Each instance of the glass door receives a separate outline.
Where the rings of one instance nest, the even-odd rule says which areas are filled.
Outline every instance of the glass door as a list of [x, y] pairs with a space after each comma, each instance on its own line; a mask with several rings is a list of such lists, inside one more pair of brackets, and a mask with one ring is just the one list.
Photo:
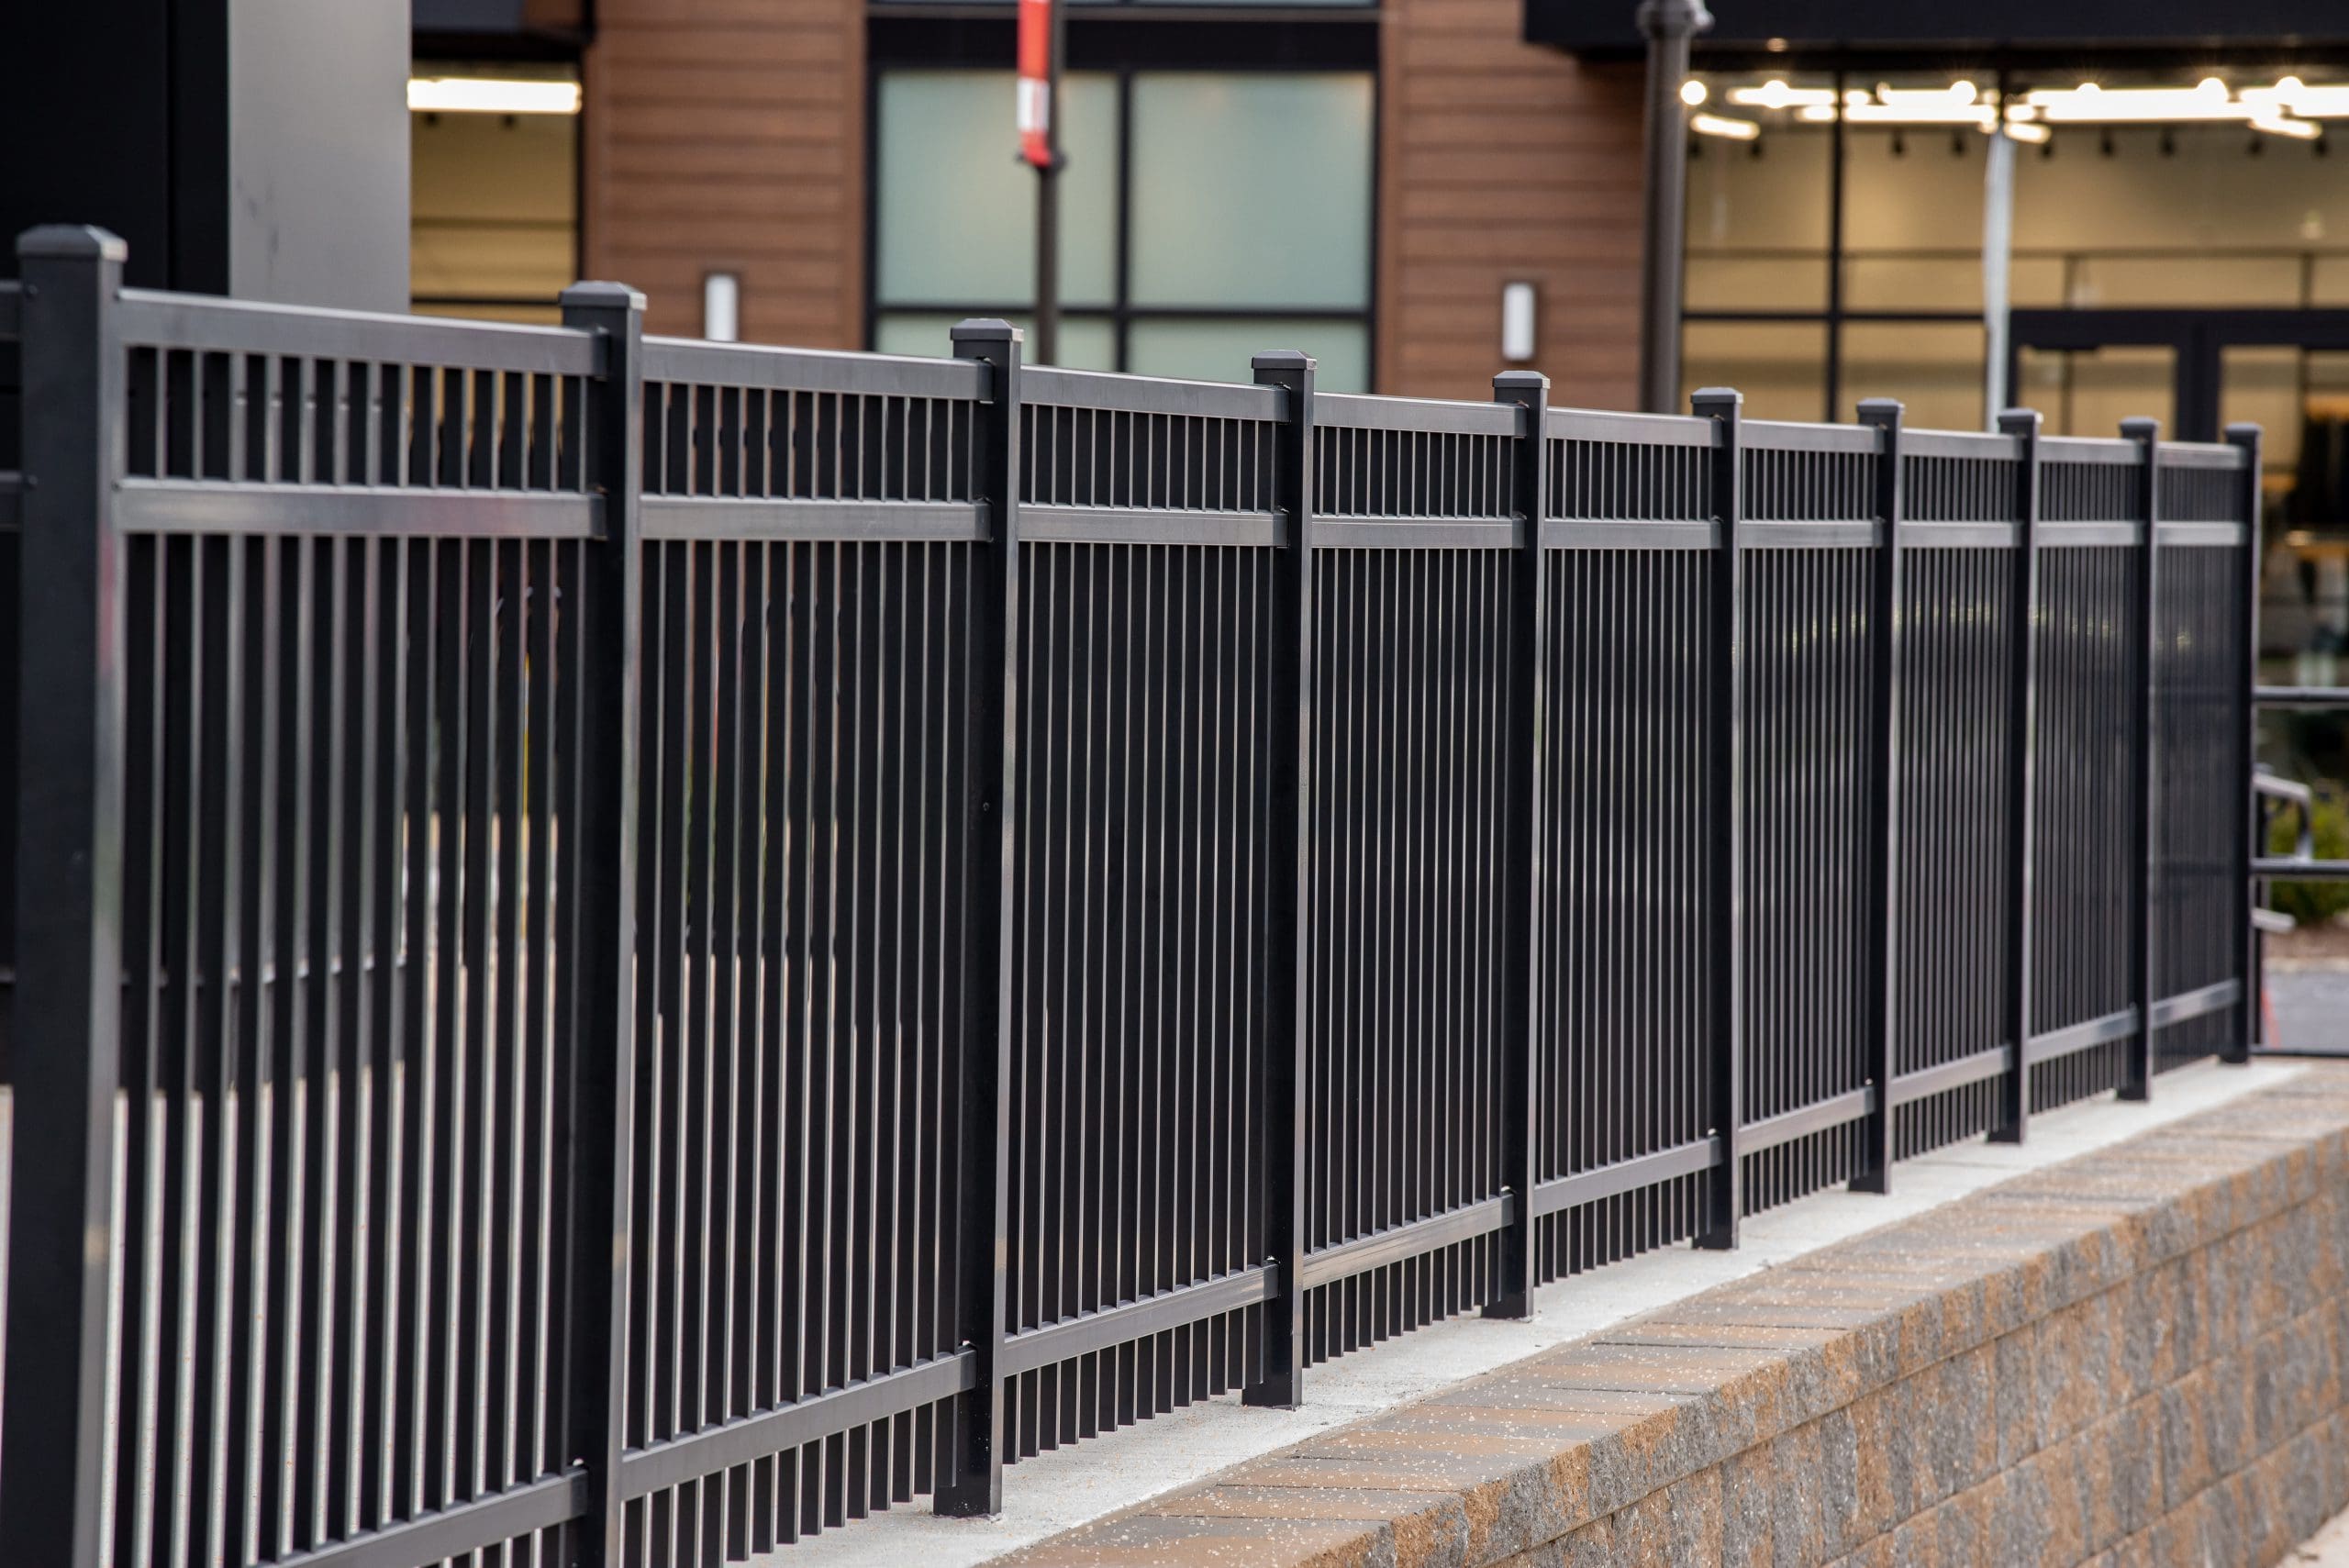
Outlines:
[[2042, 412], [2046, 435], [2117, 436], [2121, 419], [2138, 417], [2154, 417], [2168, 429], [2175, 422], [2179, 352], [2171, 344], [2104, 344], [2078, 347], [2045, 347], [2026, 342], [2018, 345], [2012, 403]]

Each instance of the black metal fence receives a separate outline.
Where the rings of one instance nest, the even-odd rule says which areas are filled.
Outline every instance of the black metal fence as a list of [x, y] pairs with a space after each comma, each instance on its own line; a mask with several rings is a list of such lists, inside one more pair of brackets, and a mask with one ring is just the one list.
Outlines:
[[122, 290], [119, 244], [86, 230], [37, 230], [0, 318], [23, 352], [22, 480], [0, 482], [0, 581], [17, 611], [13, 1175], [0, 1555], [29, 1563], [705, 1563], [740, 1558], [924, 1493], [952, 1513], [995, 1510], [1007, 1462], [1214, 1395], [1297, 1402], [1312, 1363], [1464, 1309], [1524, 1315], [1538, 1284], [1672, 1241], [1733, 1245], [1742, 1217], [1835, 1183], [1882, 1190], [1894, 1157], [1980, 1134], [2019, 1140], [2032, 1112], [2245, 1047], [2256, 432], [2218, 447], [2044, 438], [2030, 414], [1988, 435], [1909, 431], [1888, 404], [1847, 428], [1747, 421], [1723, 391], [1682, 419], [1550, 410], [1541, 377], [1502, 375], [1491, 406], [1316, 395], [1311, 361], [1275, 353], [1231, 386], [1024, 368], [1016, 331], [970, 322], [942, 361], [646, 339], [628, 290], [582, 284], [557, 329], [350, 316]]

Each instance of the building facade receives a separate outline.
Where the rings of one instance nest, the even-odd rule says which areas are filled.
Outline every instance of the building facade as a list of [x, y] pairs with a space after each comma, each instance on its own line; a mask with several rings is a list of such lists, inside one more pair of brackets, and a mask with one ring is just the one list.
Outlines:
[[[2349, 186], [2332, 134], [2349, 116], [2349, 10], [2327, 0], [2257, 0], [2215, 16], [2189, 0], [1883, 7], [1844, 0], [1722, 0], [1678, 94], [1688, 133], [1680, 385], [1736, 384], [1759, 417], [1845, 418], [1861, 397], [1898, 396], [1920, 424], [1979, 428], [2005, 404], [2040, 407], [2052, 431], [2105, 434], [2130, 413], [2200, 439], [2240, 419], [2268, 430], [2272, 646], [2326, 661], [2349, 642]], [[1543, 370], [1565, 405], [1636, 406], [1642, 267], [1644, 49], [1631, 0], [1251, 0], [1219, 5], [1075, 0], [1067, 24], [1060, 359], [1076, 366], [1229, 379], [1267, 345], [1311, 350], [1330, 388], [1476, 399], [1506, 362]], [[417, 73], [576, 85], [571, 114], [415, 113], [413, 282], [419, 308], [530, 315], [574, 274], [622, 278], [646, 290], [655, 331], [934, 354], [954, 318], [1032, 309], [1034, 175], [1013, 157], [1013, 6], [987, 0], [418, 0]], [[1502, 298], [1511, 284], [1531, 285], [1531, 353], [1503, 354]]]

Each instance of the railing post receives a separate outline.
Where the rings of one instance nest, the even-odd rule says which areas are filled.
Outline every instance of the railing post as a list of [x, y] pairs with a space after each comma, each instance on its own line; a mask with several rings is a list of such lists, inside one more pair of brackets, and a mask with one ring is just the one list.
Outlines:
[[111, 508], [125, 451], [123, 355], [114, 317], [126, 249], [121, 239], [96, 228], [56, 226], [32, 229], [17, 240], [22, 285], [21, 597], [12, 610], [20, 644], [17, 974], [14, 1022], [14, 1122], [5, 1430], [0, 1436], [0, 1539], [9, 1562], [96, 1568], [112, 1555], [101, 1534], [108, 1441], [108, 1329], [121, 984], [120, 919], [126, 728], [125, 558]]
[[1897, 399], [1868, 399], [1859, 404], [1858, 422], [1879, 432], [1876, 506], [1881, 528], [1871, 613], [1875, 628], [1869, 789], [1875, 845], [1870, 867], [1872, 919], [1867, 935], [1870, 984], [1868, 1071], [1876, 1099], [1865, 1125], [1859, 1162], [1848, 1184], [1853, 1191], [1887, 1194], [1894, 1154], [1894, 1055], [1897, 1029], [1898, 869], [1900, 840], [1898, 784], [1902, 607], [1900, 530], [1903, 508], [1901, 436], [1903, 406]]
[[2029, 1041], [2031, 1038], [2035, 791], [2036, 614], [2039, 568], [2038, 524], [2041, 506], [2041, 416], [2035, 411], [2010, 408], [1998, 416], [1998, 431], [2016, 439], [2019, 447], [2016, 545], [2009, 613], [2009, 685], [2006, 810], [2007, 889], [2009, 903], [2006, 954], [2006, 1032], [2012, 1052], [2012, 1062], [1999, 1079], [1998, 1102], [1988, 1134], [1991, 1141], [2021, 1143], [2025, 1137], [2030, 1109]]
[[1276, 351], [1253, 357], [1255, 384], [1282, 388], [1286, 394], [1285, 423], [1275, 439], [1275, 473], [1283, 534], [1273, 565], [1269, 688], [1273, 708], [1267, 764], [1267, 896], [1264, 913], [1265, 1024], [1254, 1094], [1262, 1124], [1260, 1186], [1264, 1255], [1275, 1276], [1275, 1296], [1264, 1307], [1260, 1368], [1241, 1395], [1246, 1404], [1294, 1409], [1301, 1401], [1306, 1338], [1303, 1269], [1308, 1242], [1306, 1157], [1311, 1004], [1308, 955], [1312, 854], [1311, 759], [1314, 674], [1313, 483], [1315, 359], [1299, 351]]
[[1709, 387], [1692, 395], [1692, 410], [1715, 425], [1711, 476], [1712, 513], [1719, 530], [1711, 612], [1711, 732], [1708, 772], [1710, 870], [1708, 904], [1711, 956], [1709, 1108], [1720, 1159], [1707, 1184], [1704, 1217], [1696, 1240], [1700, 1248], [1734, 1248], [1743, 1205], [1740, 1129], [1742, 1115], [1743, 681], [1745, 625], [1742, 549], [1742, 393]]
[[2251, 862], [2260, 852], [2258, 801], [2252, 783], [2257, 763], [2258, 710], [2254, 696], [2258, 675], [2260, 580], [2262, 567], [2263, 431], [2256, 424], [2229, 425], [2224, 439], [2243, 454], [2242, 506], [2245, 531], [2239, 587], [2241, 624], [2235, 697], [2243, 706], [2238, 721], [2242, 752], [2233, 774], [2238, 798], [2240, 864], [2232, 886], [2237, 900], [2234, 970], [2240, 980], [2239, 1023], [2220, 1052], [2222, 1062], [2247, 1064], [2260, 1015], [2262, 968], [2253, 913], [2256, 901]]
[[602, 378], [596, 385], [584, 458], [601, 505], [602, 533], [584, 551], [581, 596], [586, 623], [578, 751], [578, 1025], [573, 1054], [571, 1158], [574, 1195], [570, 1263], [571, 1329], [566, 1369], [570, 1451], [585, 1462], [589, 1497], [579, 1561], [616, 1568], [622, 1562], [625, 1534], [619, 1465], [625, 1435], [633, 1189], [630, 1169], [636, 1075], [634, 984], [638, 862], [642, 567], [640, 534], [643, 295], [621, 284], [582, 282], [561, 295], [562, 325], [603, 337], [606, 355]]
[[1547, 376], [1534, 372], [1506, 372], [1494, 378], [1495, 401], [1518, 406], [1520, 425], [1511, 450], [1512, 486], [1521, 533], [1513, 569], [1508, 689], [1513, 707], [1508, 727], [1508, 794], [1501, 865], [1513, 917], [1504, 926], [1502, 1037], [1508, 1051], [1500, 1097], [1502, 1168], [1516, 1206], [1500, 1240], [1498, 1293], [1483, 1312], [1488, 1318], [1530, 1318], [1538, 1273], [1535, 1206], [1543, 1094], [1540, 1039], [1542, 928], [1546, 609], [1546, 576], [1541, 535], [1547, 510]]
[[954, 356], [987, 367], [990, 396], [982, 420], [974, 488], [987, 508], [988, 536], [972, 553], [968, 735], [961, 791], [965, 845], [963, 975], [965, 988], [961, 1053], [957, 1275], [963, 1349], [974, 1357], [974, 1375], [954, 1403], [953, 1470], [935, 1489], [936, 1512], [963, 1518], [1001, 1513], [1006, 1380], [1000, 1353], [1008, 1332], [1008, 1222], [1014, 834], [1018, 707], [1019, 541], [1022, 331], [999, 319], [958, 323], [951, 332]]
[[2139, 417], [2121, 421], [2121, 437], [2139, 444], [2143, 452], [2138, 492], [2138, 518], [2143, 524], [2133, 583], [2142, 660], [2141, 685], [2132, 707], [2133, 785], [2132, 795], [2132, 929], [2131, 967], [2136, 1018], [2124, 1056], [2118, 1093], [2121, 1100], [2141, 1101], [2150, 1098], [2155, 1054], [2153, 1011], [2157, 996], [2154, 960], [2155, 901], [2158, 887], [2157, 774], [2154, 753], [2158, 632], [2159, 421]]

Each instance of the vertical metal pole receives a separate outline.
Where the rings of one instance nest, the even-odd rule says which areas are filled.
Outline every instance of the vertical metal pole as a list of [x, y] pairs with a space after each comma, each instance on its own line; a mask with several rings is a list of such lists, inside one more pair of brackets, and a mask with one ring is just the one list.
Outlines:
[[1743, 673], [1744, 654], [1741, 393], [1711, 387], [1692, 395], [1692, 411], [1715, 425], [1711, 478], [1713, 517], [1719, 529], [1711, 613], [1711, 740], [1709, 765], [1710, 973], [1710, 1047], [1709, 1109], [1720, 1160], [1707, 1184], [1704, 1218], [1696, 1244], [1711, 1250], [1735, 1247], [1742, 1206], [1742, 1173], [1739, 1133], [1742, 1114]]
[[2006, 1033], [2013, 1055], [1999, 1081], [1998, 1101], [1989, 1131], [1990, 1141], [2021, 1143], [2025, 1137], [2030, 1107], [2029, 1041], [2031, 1038], [2035, 791], [2035, 627], [2039, 563], [2037, 535], [2041, 491], [2041, 416], [2033, 410], [2009, 409], [1998, 415], [1999, 432], [2016, 439], [2018, 453], [2017, 530], [2009, 614], [2006, 873], [2009, 910], [2006, 953]]
[[1294, 350], [1256, 355], [1252, 362], [1255, 384], [1284, 389], [1286, 406], [1275, 455], [1276, 503], [1285, 531], [1273, 565], [1269, 687], [1274, 706], [1266, 769], [1268, 894], [1264, 917], [1265, 1028], [1253, 1083], [1264, 1131], [1259, 1153], [1264, 1251], [1277, 1293], [1264, 1307], [1259, 1379], [1242, 1388], [1246, 1404], [1291, 1409], [1300, 1404], [1306, 1340], [1303, 1266], [1309, 1236], [1306, 1223], [1308, 1057], [1312, 1024], [1308, 941], [1312, 867], [1311, 765], [1314, 663], [1313, 528], [1314, 358]]
[[0, 1434], [0, 1554], [17, 1563], [96, 1568], [110, 1557], [105, 1536], [109, 1302], [121, 988], [120, 925], [126, 728], [125, 559], [111, 505], [123, 463], [125, 368], [113, 315], [127, 247], [99, 228], [55, 226], [31, 229], [17, 242], [22, 284], [21, 583], [39, 585], [14, 606], [21, 643], [17, 985], [14, 1025], [14, 1125], [5, 1429]]
[[[1982, 266], [1983, 308], [1986, 337], [1985, 367], [1985, 409], [1996, 422], [2002, 419], [2009, 397], [2009, 291], [2014, 171], [2017, 143], [2005, 130], [2002, 125], [1988, 141], [1985, 174]], [[2002, 79], [2001, 106], [2007, 102]]]
[[935, 1511], [961, 1517], [994, 1516], [1001, 1511], [1005, 1396], [1001, 1348], [1007, 1336], [1012, 972], [1013, 882], [1017, 750], [1021, 330], [998, 319], [966, 320], [951, 329], [954, 355], [988, 367], [990, 386], [974, 484], [987, 507], [988, 538], [973, 550], [970, 597], [968, 736], [963, 794], [965, 849], [963, 973], [965, 989], [961, 1054], [957, 1275], [963, 1349], [974, 1357], [974, 1376], [954, 1403], [953, 1474], [936, 1488]]
[[1876, 1098], [1865, 1127], [1860, 1162], [1848, 1184], [1854, 1192], [1888, 1193], [1893, 1148], [1898, 907], [1900, 684], [1902, 628], [1900, 528], [1903, 507], [1901, 435], [1903, 406], [1897, 399], [1868, 399], [1858, 406], [1859, 422], [1879, 432], [1876, 507], [1881, 529], [1872, 608], [1875, 629], [1869, 788], [1875, 847], [1871, 863], [1873, 918], [1868, 934], [1871, 995], [1869, 1018], [1869, 1073]]
[[600, 495], [602, 531], [583, 551], [585, 670], [578, 673], [589, 697], [580, 704], [578, 874], [578, 1036], [573, 1051], [572, 1178], [575, 1194], [569, 1263], [572, 1325], [566, 1353], [570, 1451], [585, 1457], [589, 1495], [579, 1562], [618, 1568], [625, 1539], [618, 1467], [625, 1437], [633, 1184], [629, 1177], [636, 1072], [634, 983], [638, 859], [642, 566], [640, 535], [643, 295], [621, 284], [583, 282], [561, 295], [562, 324], [602, 336], [606, 357], [588, 434], [590, 480]]
[[1060, 179], [1064, 163], [1060, 136], [1063, 105], [1062, 80], [1064, 55], [1066, 0], [1052, 0], [1051, 11], [1046, 132], [1049, 160], [1037, 167], [1037, 293], [1033, 350], [1036, 363], [1059, 365], [1060, 293], [1058, 258]]
[[1646, 194], [1641, 378], [1642, 408], [1650, 413], [1673, 413], [1678, 397], [1687, 167], [1687, 123], [1679, 92], [1688, 72], [1691, 37], [1710, 28], [1713, 19], [1699, 0], [1642, 0], [1636, 17], [1649, 42], [1645, 110]]
[[2262, 563], [2263, 431], [2256, 424], [2236, 424], [2227, 427], [2225, 439], [2243, 454], [2242, 506], [2245, 532], [2239, 585], [2241, 623], [2235, 695], [2243, 709], [2239, 718], [2241, 753], [2232, 776], [2239, 793], [2236, 817], [2242, 826], [2239, 837], [2240, 867], [2232, 884], [2239, 904], [2235, 929], [2235, 972], [2242, 985], [2237, 1025], [2220, 1052], [2222, 1062], [2247, 1064], [2258, 1026], [2264, 978], [2253, 914], [2258, 901], [2250, 862], [2261, 851], [2259, 803], [2252, 783], [2258, 760], [2258, 709], [2254, 695], [2258, 677], [2260, 581]]
[[2119, 1098], [2139, 1102], [2150, 1098], [2155, 1055], [2153, 1007], [2158, 995], [2154, 964], [2155, 900], [2158, 885], [2157, 774], [2154, 753], [2157, 649], [2159, 421], [2141, 417], [2121, 421], [2121, 435], [2142, 446], [2138, 514], [2143, 525], [2134, 583], [2143, 668], [2132, 710], [2132, 864], [2134, 927], [2132, 935], [2132, 976], [2137, 1020], [2122, 1062]]
[[1508, 1048], [1502, 1087], [1502, 1168], [1516, 1202], [1510, 1223], [1501, 1234], [1499, 1291], [1484, 1313], [1490, 1318], [1530, 1318], [1538, 1275], [1534, 1205], [1545, 1092], [1540, 1040], [1544, 845], [1546, 577], [1541, 534], [1547, 513], [1547, 376], [1537, 372], [1507, 372], [1494, 377], [1495, 401], [1519, 406], [1520, 424], [1512, 450], [1512, 489], [1521, 532], [1512, 575], [1508, 689], [1513, 706], [1508, 728], [1508, 790], [1502, 864], [1512, 917], [1505, 927], [1503, 1039]]

